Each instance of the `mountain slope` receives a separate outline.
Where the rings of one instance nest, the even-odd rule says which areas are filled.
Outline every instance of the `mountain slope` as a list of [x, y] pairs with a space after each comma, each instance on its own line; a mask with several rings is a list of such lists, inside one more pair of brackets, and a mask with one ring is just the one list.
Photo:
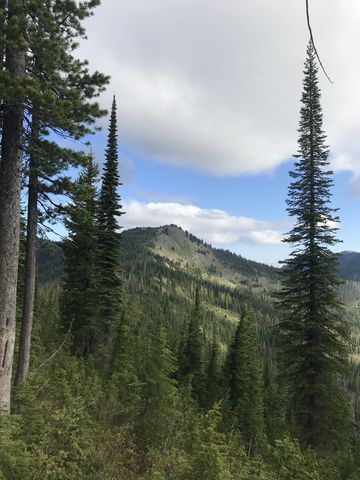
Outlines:
[[[250, 302], [255, 310], [259, 328], [259, 337], [263, 350], [268, 346], [268, 328], [276, 319], [276, 312], [271, 295], [273, 290], [278, 287], [277, 270], [269, 266], [247, 260], [230, 252], [215, 249], [174, 225], [155, 228], [137, 228], [123, 232], [123, 261], [124, 289], [127, 296], [130, 309], [138, 312], [139, 320], [143, 323], [155, 318], [167, 324], [170, 334], [169, 343], [174, 350], [182, 335], [193, 305], [195, 288], [200, 288], [203, 316], [204, 337], [210, 342], [213, 334], [217, 335], [222, 345], [227, 345], [230, 341], [244, 305], [246, 301]], [[62, 261], [60, 245], [51, 246], [51, 252], [43, 241], [39, 250], [39, 284], [45, 286], [59, 282]]]
[[[156, 228], [136, 228], [123, 232], [123, 263], [124, 287], [130, 305], [136, 305], [135, 310], [140, 311], [141, 321], [145, 322], [150, 318], [162, 319], [169, 327], [171, 347], [175, 349], [181, 337], [192, 307], [195, 289], [200, 287], [203, 312], [204, 335], [209, 341], [214, 331], [223, 345], [229, 344], [245, 301], [250, 302], [254, 309], [259, 327], [259, 339], [262, 350], [266, 351], [271, 343], [270, 327], [276, 322], [278, 316], [273, 296], [273, 291], [279, 288], [279, 270], [273, 267], [245, 259], [233, 253], [212, 247], [193, 235], [174, 225], [169, 225]], [[50, 246], [40, 241], [39, 252], [39, 285], [46, 285], [58, 283], [62, 272], [62, 254], [60, 245]], [[346, 282], [341, 288], [341, 297], [346, 305], [346, 314], [356, 331], [360, 332], [360, 282]], [[356, 264], [352, 259], [360, 255], [347, 252], [340, 257], [341, 270], [340, 275], [346, 278], [360, 278], [360, 267], [356, 271]], [[356, 333], [357, 341], [360, 345], [360, 334]]]
[[356, 252], [348, 251], [343, 251], [339, 256], [339, 276], [345, 280], [348, 280], [360, 282], [360, 253]]
[[153, 254], [158, 255], [167, 259], [181, 269], [229, 286], [244, 285], [256, 287], [273, 285], [278, 282], [278, 270], [270, 266], [246, 259], [229, 251], [214, 248], [191, 234], [174, 225], [169, 225], [156, 228], [137, 228], [123, 232], [125, 256], [135, 246], [136, 252], [141, 248], [148, 248]]

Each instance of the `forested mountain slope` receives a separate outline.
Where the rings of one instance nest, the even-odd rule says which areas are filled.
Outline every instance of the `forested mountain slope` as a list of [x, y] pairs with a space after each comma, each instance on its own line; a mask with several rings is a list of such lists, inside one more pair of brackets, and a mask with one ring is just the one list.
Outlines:
[[[171, 325], [170, 345], [175, 349], [191, 310], [195, 288], [200, 287], [203, 317], [204, 334], [209, 342], [214, 333], [218, 335], [222, 346], [228, 344], [232, 336], [245, 300], [249, 300], [258, 316], [260, 328], [259, 335], [265, 339], [261, 344], [265, 345], [267, 327], [275, 321], [276, 315], [271, 295], [278, 285], [278, 273], [276, 269], [267, 265], [247, 260], [228, 251], [213, 248], [191, 234], [174, 225], [155, 228], [136, 228], [123, 232], [122, 237], [125, 286], [129, 303], [144, 316], [149, 318], [162, 317], [166, 324]], [[39, 243], [39, 283], [43, 285], [58, 283], [61, 277], [62, 263], [62, 255], [61, 244]]]
[[[274, 480], [278, 478], [313, 478], [338, 480], [359, 478], [340, 475], [338, 467], [316, 464], [310, 455], [304, 460], [297, 444], [284, 434], [282, 396], [276, 381], [277, 366], [272, 327], [279, 320], [273, 294], [278, 287], [279, 270], [212, 247], [174, 225], [156, 228], [136, 228], [122, 233], [124, 291], [126, 322], [122, 321], [113, 345], [118, 373], [103, 384], [91, 369], [92, 362], [67, 355], [64, 342], [69, 340], [68, 327], [63, 325], [60, 314], [62, 298], [60, 288], [63, 265], [62, 245], [40, 241], [37, 304], [33, 352], [33, 370], [42, 372], [39, 378], [34, 375], [35, 407], [40, 413], [28, 415], [35, 423], [58, 404], [62, 407], [67, 402], [76, 409], [87, 399], [74, 433], [68, 434], [67, 425], [73, 430], [73, 411], [67, 407], [65, 422], [57, 411], [44, 422], [50, 432], [56, 428], [62, 438], [73, 438], [76, 443], [90, 431], [95, 451], [81, 444], [80, 455], [87, 455], [73, 461], [86, 471], [85, 465], [97, 472], [103, 471], [106, 478], [153, 478], [196, 479], [204, 476], [178, 476], [192, 460], [194, 471], [208, 461], [208, 451], [217, 460], [222, 454], [227, 460], [215, 473], [214, 479], [231, 478], [223, 473], [225, 463], [237, 473], [233, 478]], [[269, 461], [242, 453], [239, 437], [225, 434], [233, 419], [227, 412], [227, 398], [208, 413], [204, 413], [204, 427], [196, 423], [203, 415], [202, 410], [195, 410], [185, 384], [180, 382], [178, 400], [174, 401], [174, 384], [182, 379], [182, 357], [192, 315], [197, 292], [200, 297], [200, 330], [202, 349], [203, 372], [196, 384], [200, 390], [209, 388], [204, 380], [209, 377], [217, 389], [224, 388], [224, 374], [228, 367], [226, 362], [233, 348], [240, 317], [247, 300], [254, 308], [256, 342], [252, 342], [253, 350], [260, 350], [260, 358], [255, 355], [263, 372], [264, 388], [263, 392], [265, 429], [271, 444]], [[345, 312], [352, 323], [354, 336], [359, 344], [359, 316], [360, 282], [345, 282], [341, 288], [341, 298], [346, 303]], [[359, 415], [358, 351], [354, 352], [351, 371], [345, 380], [352, 404], [351, 412], [357, 423]], [[53, 436], [44, 429], [42, 450], [55, 459], [55, 467], [63, 462], [58, 457], [58, 443], [48, 440]], [[142, 475], [145, 469], [156, 462], [170, 474], [163, 477]], [[218, 348], [215, 377], [210, 375], [215, 344]], [[169, 349], [158, 344], [161, 331], [166, 331]], [[169, 450], [164, 454], [163, 440], [169, 437], [170, 425], [172, 430]], [[105, 428], [99, 419], [107, 418], [112, 430]], [[278, 476], [279, 466], [286, 465], [286, 475]], [[148, 390], [151, 386], [152, 407], [148, 410]], [[144, 449], [144, 437], [151, 446], [149, 455]], [[73, 444], [61, 448], [73, 454]], [[97, 424], [97, 437], [88, 426]], [[154, 450], [159, 443], [161, 452], [157, 458]], [[215, 433], [213, 422], [218, 422], [219, 433]], [[105, 459], [103, 464], [93, 466], [100, 458]], [[162, 364], [171, 372], [165, 376]], [[191, 438], [196, 424], [195, 443]], [[129, 464], [134, 451], [138, 456]], [[214, 445], [225, 454], [216, 453]], [[321, 470], [321, 475], [307, 473]], [[239, 459], [240, 465], [234, 464], [234, 459]], [[129, 470], [141, 473], [129, 475]], [[244, 354], [249, 352], [247, 343]], [[31, 422], [26, 431], [33, 428]]]
[[216, 249], [191, 234], [174, 225], [155, 228], [137, 228], [123, 232], [125, 256], [127, 256], [136, 244], [136, 253], [142, 248], [148, 249], [152, 252], [168, 259], [184, 270], [195, 273], [221, 283], [231, 285], [242, 284], [255, 287], [263, 286], [277, 282], [277, 270], [270, 266], [245, 259], [239, 255], [220, 249]]
[[354, 281], [360, 282], [360, 253], [351, 251], [343, 251], [339, 256], [339, 276], [344, 279]]
[[[278, 320], [273, 295], [279, 284], [279, 270], [273, 267], [246, 259], [229, 251], [214, 248], [191, 234], [174, 225], [152, 228], [136, 228], [122, 232], [122, 237], [125, 286], [129, 302], [142, 310], [144, 315], [150, 318], [151, 312], [162, 317], [171, 328], [170, 344], [174, 349], [181, 336], [181, 332], [192, 306], [193, 296], [196, 286], [200, 286], [204, 321], [204, 333], [208, 341], [215, 332], [224, 346], [229, 342], [245, 300], [249, 300], [255, 311], [259, 325], [260, 343], [265, 350], [271, 341], [268, 337], [269, 327]], [[61, 244], [52, 244], [42, 241], [39, 245], [39, 283], [43, 285], [60, 281], [62, 269], [62, 255]], [[346, 313], [357, 332], [360, 321], [358, 305], [360, 301], [360, 283], [347, 281], [341, 288], [341, 297], [346, 306]], [[346, 266], [349, 252], [344, 252], [340, 257], [340, 276], [346, 279], [349, 271]], [[353, 279], [357, 271], [352, 271]], [[360, 279], [360, 267], [357, 274]]]

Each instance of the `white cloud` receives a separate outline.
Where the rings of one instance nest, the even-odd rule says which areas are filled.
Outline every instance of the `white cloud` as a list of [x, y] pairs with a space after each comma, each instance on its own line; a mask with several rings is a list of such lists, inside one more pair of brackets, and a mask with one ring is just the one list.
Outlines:
[[140, 226], [149, 227], [155, 227], [167, 224], [175, 224], [214, 245], [235, 245], [241, 243], [250, 244], [280, 245], [282, 236], [280, 229], [281, 225], [269, 222], [241, 216], [233, 216], [224, 211], [215, 209], [203, 209], [193, 205], [184, 205], [172, 202], [157, 203], [153, 202], [144, 203], [133, 200], [124, 206], [126, 213], [121, 219], [121, 223], [126, 229]]
[[142, 198], [148, 201], [155, 202], [166, 203], [189, 204], [193, 204], [194, 200], [192, 197], [184, 195], [173, 195], [165, 193], [160, 193], [148, 191], [140, 191], [139, 193]]
[[[236, 0], [212, 1], [200, 0], [105, 0], [87, 23], [89, 40], [82, 45], [80, 53], [88, 58], [92, 66], [112, 75], [112, 84], [102, 101], [108, 106], [114, 90], [118, 98], [120, 135], [123, 142], [137, 153], [164, 163], [189, 166], [195, 169], [219, 175], [233, 175], [247, 172], [254, 173], [271, 170], [295, 153], [302, 71], [308, 34], [303, 0], [293, 1], [285, 0], [240, 2]], [[334, 156], [334, 166], [339, 170], [360, 171], [360, 108], [360, 90], [358, 86], [360, 74], [360, 58], [357, 47], [360, 43], [360, 0], [319, 0], [310, 3], [313, 29], [319, 52], [335, 84], [331, 86], [320, 72], [323, 95], [325, 127]]]
[[356, 173], [355, 173], [352, 178], [349, 184], [350, 190], [351, 193], [355, 196], [360, 196], [360, 171]]

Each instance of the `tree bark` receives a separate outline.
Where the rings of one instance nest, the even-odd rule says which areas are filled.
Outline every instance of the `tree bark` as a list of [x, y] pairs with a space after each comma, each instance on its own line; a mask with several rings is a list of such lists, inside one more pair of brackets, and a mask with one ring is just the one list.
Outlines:
[[[0, 414], [10, 413], [11, 383], [16, 326], [16, 298], [19, 251], [20, 209], [21, 174], [23, 139], [23, 104], [22, 99], [18, 97], [6, 102], [3, 120], [3, 127], [1, 143], [0, 182]], [[17, 45], [12, 44], [7, 50], [5, 67], [15, 82], [25, 75], [25, 50], [20, 41]], [[22, 21], [23, 9], [23, 0], [13, 0], [9, 6], [8, 16], [9, 22], [15, 16]], [[21, 40], [21, 33], [18, 38]]]
[[27, 216], [26, 250], [25, 259], [24, 297], [20, 337], [18, 363], [15, 381], [16, 386], [27, 379], [29, 371], [31, 346], [31, 337], [33, 321], [36, 280], [36, 253], [37, 249], [38, 191], [38, 167], [36, 145], [39, 132], [39, 123], [36, 112], [33, 111], [30, 145], [29, 170], [28, 203]]
[[[0, 23], [0, 71], [2, 71], [4, 67], [5, 44], [4, 40], [5, 38], [5, 24], [6, 4], [6, 0], [0, 0], [0, 16], [1, 14]], [[3, 98], [0, 98], [0, 136], [1, 134], [3, 119]], [[1, 155], [0, 157], [0, 163], [1, 161]]]

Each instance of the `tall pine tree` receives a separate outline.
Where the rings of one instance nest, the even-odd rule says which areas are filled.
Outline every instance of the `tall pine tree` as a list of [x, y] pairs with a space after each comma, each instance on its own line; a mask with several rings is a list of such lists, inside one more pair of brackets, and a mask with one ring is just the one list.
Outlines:
[[24, 37], [25, 27], [25, 2], [21, 0], [13, 0], [2, 5], [7, 14], [2, 18], [0, 47], [4, 56], [0, 61], [3, 67], [0, 73], [0, 90], [3, 103], [0, 115], [2, 119], [0, 165], [0, 414], [10, 412], [11, 385], [16, 327], [16, 311], [20, 226], [20, 200], [22, 156], [23, 152], [24, 86], [26, 55], [26, 42]]
[[118, 219], [122, 213], [118, 188], [121, 184], [119, 179], [118, 166], [117, 133], [116, 100], [114, 96], [112, 105], [104, 167], [102, 177], [102, 182], [97, 215], [98, 240], [97, 265], [97, 302], [98, 306], [97, 345], [97, 354], [104, 366], [108, 363], [111, 347], [114, 326], [121, 316], [122, 296], [121, 263], [121, 246]]
[[193, 308], [191, 312], [190, 319], [185, 333], [185, 337], [179, 353], [179, 362], [180, 376], [184, 379], [190, 380], [192, 388], [192, 392], [195, 399], [202, 403], [202, 398], [204, 390], [203, 354], [203, 345], [201, 329], [201, 304], [199, 287], [197, 287], [195, 293], [195, 300]]
[[230, 346], [225, 366], [225, 376], [228, 382], [228, 386], [230, 406], [236, 420], [238, 427], [250, 453], [255, 453], [258, 444], [262, 442], [264, 431], [264, 420], [263, 381], [257, 344], [256, 326], [253, 313], [249, 305], [246, 305], [232, 343]]
[[67, 215], [65, 224], [69, 231], [69, 236], [64, 243], [65, 268], [61, 299], [61, 307], [63, 319], [67, 329], [71, 325], [73, 339], [72, 352], [78, 355], [85, 355], [93, 353], [95, 332], [95, 283], [96, 275], [95, 271], [96, 249], [96, 228], [95, 219], [96, 197], [96, 183], [99, 172], [98, 167], [90, 157], [88, 166], [81, 173], [72, 196], [72, 203], [67, 206]]
[[[98, 1], [83, 2], [53, 0], [46, 2], [27, 2], [27, 40], [29, 47], [26, 59], [26, 75], [34, 84], [25, 103], [25, 125], [27, 125], [24, 150], [26, 161], [25, 175], [29, 179], [28, 186], [27, 225], [24, 285], [24, 297], [20, 336], [18, 361], [15, 384], [26, 380], [29, 371], [37, 263], [36, 256], [38, 225], [54, 219], [59, 210], [56, 196], [68, 193], [72, 185], [70, 178], [66, 173], [70, 167], [86, 165], [87, 156], [80, 152], [59, 146], [56, 142], [56, 136], [69, 137], [76, 140], [93, 131], [92, 127], [98, 117], [105, 113], [94, 100], [104, 88], [108, 78], [98, 72], [90, 74], [86, 61], [80, 61], [73, 53], [78, 44], [79, 38], [85, 38], [85, 30], [81, 22], [91, 14]], [[45, 139], [52, 132], [52, 141]]]
[[221, 399], [222, 393], [221, 377], [220, 358], [220, 347], [219, 342], [214, 331], [211, 347], [209, 354], [209, 358], [206, 370], [206, 383], [204, 403], [205, 406], [210, 409], [215, 403]]
[[299, 127], [298, 151], [294, 170], [290, 173], [292, 182], [289, 188], [287, 204], [289, 214], [295, 218], [295, 225], [284, 240], [294, 247], [290, 258], [284, 262], [280, 302], [283, 314], [280, 326], [281, 350], [289, 392], [289, 407], [292, 420], [303, 442], [307, 445], [321, 449], [332, 449], [344, 443], [349, 416], [344, 395], [338, 381], [347, 363], [349, 334], [349, 328], [342, 316], [337, 293], [339, 282], [336, 277], [337, 259], [329, 249], [336, 243], [336, 210], [329, 206], [331, 196], [332, 172], [327, 170], [329, 153], [324, 132], [315, 54], [309, 42], [305, 65]]

